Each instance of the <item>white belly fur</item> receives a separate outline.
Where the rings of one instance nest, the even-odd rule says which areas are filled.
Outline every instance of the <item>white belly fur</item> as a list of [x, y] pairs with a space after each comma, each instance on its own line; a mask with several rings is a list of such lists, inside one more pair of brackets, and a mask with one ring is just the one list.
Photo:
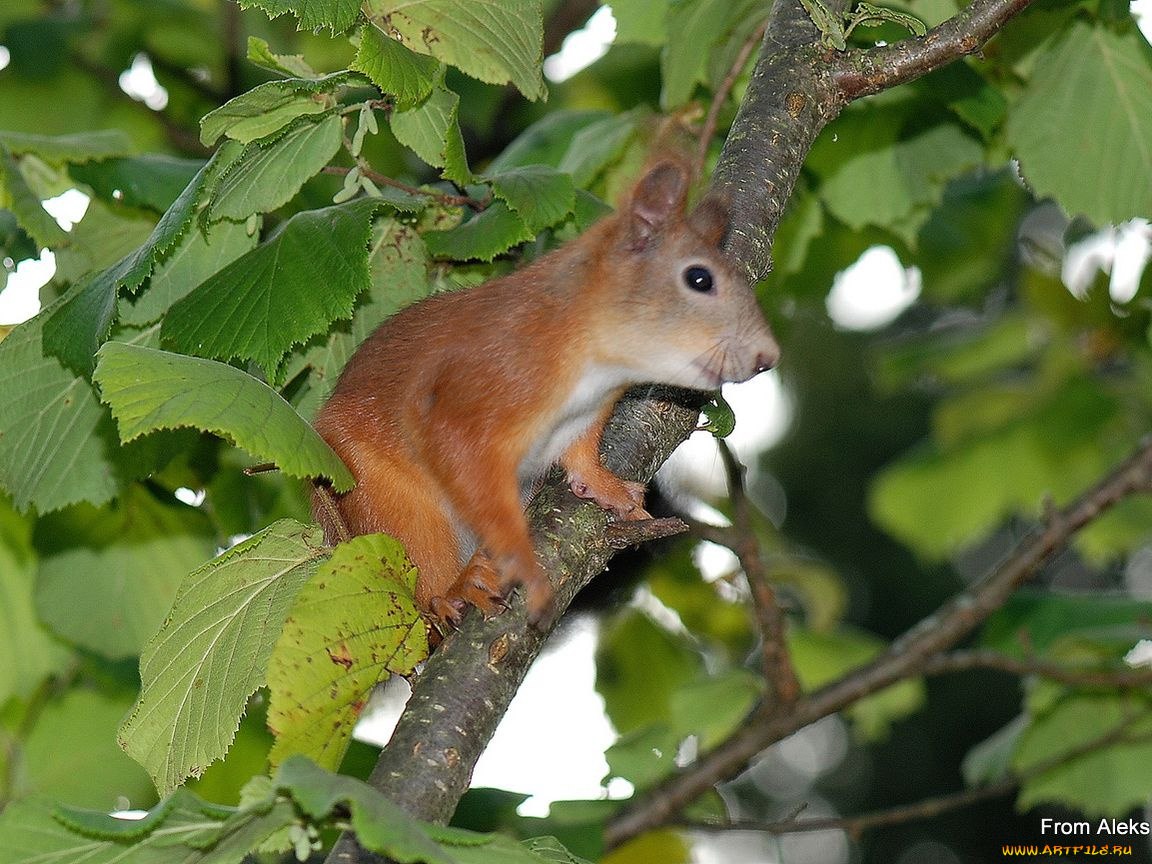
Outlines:
[[518, 475], [522, 490], [525, 494], [534, 482], [556, 463], [571, 444], [587, 431], [600, 414], [607, 399], [623, 387], [636, 383], [634, 372], [618, 367], [591, 367], [584, 372], [567, 398], [519, 466]]

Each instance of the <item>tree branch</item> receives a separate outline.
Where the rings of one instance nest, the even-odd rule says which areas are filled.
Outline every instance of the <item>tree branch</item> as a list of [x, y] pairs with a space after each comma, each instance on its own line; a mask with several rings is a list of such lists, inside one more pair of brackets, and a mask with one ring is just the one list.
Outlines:
[[838, 57], [833, 74], [843, 99], [847, 102], [917, 79], [963, 56], [977, 52], [1013, 17], [1030, 5], [1034, 0], [974, 0], [967, 7], [929, 31], [922, 37], [911, 38], [888, 45], [847, 51]]
[[[469, 784], [472, 770], [555, 622], [542, 632], [529, 627], [521, 598], [514, 596], [507, 612], [488, 620], [470, 611], [459, 629], [438, 647], [413, 685], [412, 696], [387, 746], [383, 750], [369, 781], [415, 818], [446, 823]], [[557, 619], [578, 591], [603, 570], [616, 549], [606, 514], [595, 505], [578, 499], [554, 476], [535, 496], [527, 509], [538, 554], [557, 588]], [[647, 390], [643, 396], [625, 397], [604, 432], [604, 463], [625, 479], [648, 480], [676, 446], [695, 428], [701, 404], [699, 393]], [[327, 859], [328, 864], [369, 864], [382, 859], [361, 849], [351, 833], [342, 836]], [[665, 520], [654, 520], [664, 531], [671, 527]]]
[[623, 813], [607, 828], [606, 843], [610, 848], [655, 827], [669, 822], [679, 810], [721, 781], [736, 776], [763, 749], [806, 726], [900, 680], [921, 674], [933, 656], [949, 649], [1005, 602], [1009, 595], [1083, 527], [1123, 499], [1137, 493], [1152, 492], [1152, 438], [1148, 439], [1130, 458], [1066, 508], [1051, 512], [1048, 522], [1024, 537], [1004, 560], [987, 572], [979, 581], [907, 631], [874, 660], [824, 688], [797, 700], [787, 715], [773, 714], [769, 705], [763, 703], [732, 737], [701, 757], [698, 762], [661, 784]]
[[1008, 794], [1022, 784], [1112, 745], [1143, 742], [1152, 738], [1149, 733], [1133, 736], [1126, 734], [1137, 718], [1131, 717], [1094, 739], [1036, 764], [1023, 771], [992, 784], [929, 798], [910, 804], [871, 812], [852, 817], [838, 817], [803, 819], [792, 818], [773, 822], [738, 821], [729, 823], [678, 823], [678, 827], [694, 830], [757, 830], [775, 834], [839, 830], [856, 837], [873, 828], [889, 827], [929, 818], [976, 803]]
[[969, 650], [937, 655], [927, 660], [919, 672], [924, 675], [937, 675], [977, 669], [987, 669], [1001, 671], [1022, 677], [1034, 676], [1073, 686], [1117, 688], [1128, 688], [1152, 685], [1152, 668], [1097, 668], [1073, 667], [1034, 658], [1021, 659], [985, 650]]
[[733, 509], [733, 525], [726, 544], [737, 556], [749, 585], [753, 608], [761, 638], [761, 648], [766, 691], [763, 701], [775, 714], [785, 710], [798, 698], [800, 687], [786, 644], [786, 620], [766, 571], [761, 548], [752, 523], [755, 511], [745, 492], [744, 479], [745, 468], [737, 459], [725, 442], [721, 440], [717, 445], [728, 476], [728, 487]]

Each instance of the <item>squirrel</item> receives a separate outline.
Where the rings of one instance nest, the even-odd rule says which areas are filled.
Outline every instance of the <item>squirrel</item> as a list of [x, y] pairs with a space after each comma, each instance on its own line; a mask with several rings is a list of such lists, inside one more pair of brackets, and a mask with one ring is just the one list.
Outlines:
[[727, 205], [709, 196], [690, 214], [685, 213], [690, 173], [682, 162], [666, 158], [655, 163], [634, 186], [621, 207], [577, 237], [520, 270], [467, 290], [437, 294], [406, 308], [384, 322], [353, 354], [313, 424], [353, 473], [357, 485], [345, 495], [317, 487], [312, 508], [330, 543], [349, 536], [382, 531], [401, 541], [419, 572], [414, 595], [419, 609], [442, 629], [456, 627], [470, 604], [489, 617], [503, 610], [512, 587], [522, 588], [530, 620], [537, 625], [551, 617], [553, 589], [535, 556], [522, 506], [533, 483], [558, 461], [573, 492], [625, 520], [646, 518], [643, 484], [625, 481], [600, 464], [600, 435], [616, 402], [632, 385], [658, 383], [706, 391], [748, 378], [775, 365], [780, 352], [745, 276], [720, 250], [730, 222]]

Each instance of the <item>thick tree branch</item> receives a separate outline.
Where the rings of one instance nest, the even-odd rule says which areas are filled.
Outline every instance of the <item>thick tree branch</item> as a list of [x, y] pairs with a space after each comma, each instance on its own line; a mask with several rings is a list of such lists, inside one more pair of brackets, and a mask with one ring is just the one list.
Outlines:
[[1011, 594], [1078, 531], [1121, 500], [1135, 494], [1152, 492], [1152, 439], [1148, 440], [1112, 473], [1063, 510], [1052, 511], [1047, 522], [1023, 538], [1004, 560], [987, 572], [983, 578], [909, 630], [877, 658], [839, 680], [795, 702], [787, 715], [774, 714], [771, 706], [763, 703], [734, 735], [679, 774], [675, 775], [621, 814], [607, 829], [606, 843], [613, 847], [643, 832], [670, 822], [678, 811], [719, 782], [738, 775], [759, 752], [800, 729], [900, 680], [921, 674], [934, 656], [948, 650], [1004, 603]]
[[[434, 652], [414, 685], [411, 699], [369, 780], [411, 815], [425, 820], [447, 822], [468, 787], [474, 766], [548, 634], [528, 626], [522, 602], [515, 596], [508, 611], [487, 621], [472, 611], [459, 629]], [[602, 571], [620, 544], [622, 531], [612, 531], [602, 510], [573, 496], [562, 482], [546, 482], [528, 508], [538, 554], [557, 587], [557, 619], [583, 586]], [[697, 424], [700, 395], [669, 391], [647, 391], [642, 397], [624, 399], [604, 432], [604, 464], [627, 479], [647, 480]], [[361, 849], [351, 834], [344, 834], [329, 855], [328, 864], [368, 864], [382, 859]], [[664, 534], [677, 527], [664, 520], [656, 520], [655, 533]]]
[[914, 80], [962, 57], [979, 51], [1010, 19], [1029, 6], [1034, 0], [974, 0], [967, 7], [929, 31], [922, 37], [912, 38], [888, 45], [845, 52], [837, 60], [833, 74], [843, 99], [847, 102]]

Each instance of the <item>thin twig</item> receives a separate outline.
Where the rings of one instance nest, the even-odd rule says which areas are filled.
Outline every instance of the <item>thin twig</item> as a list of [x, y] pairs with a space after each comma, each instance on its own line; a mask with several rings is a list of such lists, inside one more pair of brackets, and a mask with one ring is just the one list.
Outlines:
[[852, 817], [834, 817], [803, 819], [792, 818], [771, 822], [760, 822], [743, 820], [726, 823], [677, 822], [683, 829], [708, 831], [755, 830], [776, 834], [839, 830], [856, 837], [871, 829], [893, 826], [930, 818], [977, 803], [1009, 794], [1020, 785], [1112, 745], [1138, 743], [1152, 739], [1152, 734], [1146, 733], [1130, 737], [1125, 734], [1140, 715], [1132, 715], [1099, 737], [1038, 763], [1014, 775], [988, 785], [924, 799], [918, 802], [870, 812]]
[[731, 539], [726, 545], [737, 555], [750, 588], [753, 609], [760, 634], [764, 676], [767, 686], [764, 702], [774, 712], [780, 712], [795, 701], [801, 691], [786, 644], [786, 620], [768, 576], [754, 522], [755, 510], [746, 493], [744, 482], [745, 469], [723, 440], [717, 440], [719, 451], [727, 473], [729, 493], [733, 511], [733, 525], [729, 535]]
[[1034, 676], [1073, 686], [1117, 688], [1128, 688], [1152, 685], [1152, 668], [1095, 668], [1073, 667], [1033, 658], [1021, 659], [986, 650], [969, 650], [937, 655], [928, 659], [920, 670], [922, 675], [938, 675], [978, 669], [987, 669], [1001, 671], [1022, 677]]
[[838, 55], [835, 62], [834, 79], [846, 103], [918, 78], [963, 56], [978, 52], [1009, 20], [1029, 6], [1034, 0], [974, 0], [968, 6], [921, 37], [911, 38], [887, 45], [846, 51]]
[[696, 157], [692, 166], [693, 183], [697, 182], [702, 175], [710, 144], [716, 130], [720, 111], [731, 92], [740, 73], [744, 68], [752, 52], [763, 40], [767, 26], [767, 18], [741, 47], [724, 80], [713, 96], [700, 133]]
[[987, 572], [983, 578], [907, 631], [876, 658], [816, 692], [797, 699], [788, 715], [777, 714], [765, 700], [759, 708], [759, 722], [744, 723], [735, 733], [688, 768], [659, 785], [618, 816], [606, 831], [606, 843], [610, 848], [659, 825], [667, 824], [682, 808], [721, 781], [738, 775], [760, 751], [802, 728], [899, 681], [921, 674], [932, 658], [948, 650], [1001, 606], [1009, 596], [1078, 531], [1123, 499], [1135, 494], [1152, 492], [1152, 436], [1130, 457], [1067, 507], [1052, 514], [1046, 523], [1020, 540], [1007, 557]]

